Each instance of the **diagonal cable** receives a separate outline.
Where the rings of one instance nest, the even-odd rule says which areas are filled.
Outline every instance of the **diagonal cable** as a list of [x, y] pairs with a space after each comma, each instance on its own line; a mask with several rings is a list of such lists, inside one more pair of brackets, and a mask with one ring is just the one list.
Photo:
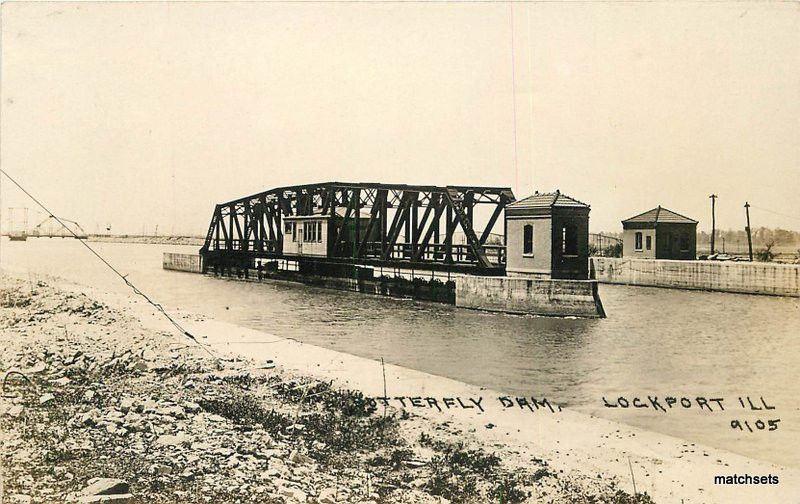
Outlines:
[[170, 315], [166, 311], [161, 304], [154, 301], [146, 294], [139, 289], [124, 275], [120, 272], [80, 237], [59, 218], [4, 170], [0, 169], [0, 173], [4, 175], [17, 187], [63, 227], [75, 238], [105, 265], [125, 282], [135, 293], [143, 298], [158, 311], [183, 335], [189, 338], [209, 353], [212, 357], [216, 357], [207, 346], [202, 343], [193, 335], [183, 327]]

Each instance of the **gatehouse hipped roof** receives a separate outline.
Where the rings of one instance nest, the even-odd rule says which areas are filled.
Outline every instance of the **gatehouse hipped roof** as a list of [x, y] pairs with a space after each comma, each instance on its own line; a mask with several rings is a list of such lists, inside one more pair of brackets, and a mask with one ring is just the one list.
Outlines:
[[590, 208], [590, 206], [576, 199], [563, 194], [556, 190], [555, 192], [541, 193], [537, 192], [532, 195], [517, 201], [508, 205], [507, 208], [518, 209], [538, 209], [558, 207]]

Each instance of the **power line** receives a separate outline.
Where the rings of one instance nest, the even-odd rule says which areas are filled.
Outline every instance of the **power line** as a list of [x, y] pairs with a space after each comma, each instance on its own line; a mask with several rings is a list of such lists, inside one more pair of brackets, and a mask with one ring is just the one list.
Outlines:
[[514, 166], [515, 176], [515, 188], [519, 190], [518, 162], [517, 145], [517, 117], [516, 94], [516, 76], [515, 63], [514, 16], [513, 3], [509, 3], [510, 11], [510, 23], [511, 45], [511, 66], [512, 88], [513, 131]]
[[800, 216], [795, 216], [771, 210], [753, 205], [750, 205], [751, 208], [756, 209], [777, 215], [785, 217], [796, 220], [800, 220]]
[[42, 203], [5, 171], [0, 168], [0, 172], [4, 175], [27, 196], [46, 212], [49, 216], [55, 220], [105, 265], [125, 282], [135, 293], [143, 298], [166, 318], [178, 331], [189, 338], [209, 353], [212, 357], [216, 357], [207, 346], [203, 344], [193, 335], [184, 328], [166, 312], [162, 305], [154, 301], [146, 294], [137, 288], [133, 283], [128, 280], [127, 275], [124, 275], [120, 272], [80, 237]]

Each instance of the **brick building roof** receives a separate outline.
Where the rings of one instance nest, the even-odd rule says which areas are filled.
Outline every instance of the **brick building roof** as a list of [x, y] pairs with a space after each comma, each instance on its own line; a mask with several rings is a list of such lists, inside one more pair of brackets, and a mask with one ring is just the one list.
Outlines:
[[654, 224], [659, 223], [677, 223], [696, 224], [699, 222], [660, 206], [643, 213], [622, 221], [623, 224], [632, 223], [650, 223]]

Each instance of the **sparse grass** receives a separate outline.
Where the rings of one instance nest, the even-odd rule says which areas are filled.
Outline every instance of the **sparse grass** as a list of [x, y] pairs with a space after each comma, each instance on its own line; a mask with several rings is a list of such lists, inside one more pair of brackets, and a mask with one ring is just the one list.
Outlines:
[[311, 457], [321, 462], [336, 464], [352, 456], [356, 453], [364, 453], [373, 452], [381, 447], [391, 445], [397, 442], [396, 418], [389, 416], [385, 417], [379, 416], [361, 417], [345, 415], [335, 411], [327, 410], [323, 413], [314, 413], [305, 415], [299, 420], [304, 427], [304, 438]]
[[470, 499], [474, 499], [478, 494], [478, 485], [477, 478], [473, 475], [455, 474], [450, 467], [438, 460], [437, 463], [432, 463], [432, 473], [430, 477], [423, 487], [426, 491], [432, 495], [442, 497], [456, 503], [468, 502]]
[[445, 452], [445, 461], [449, 464], [464, 471], [475, 473], [485, 477], [493, 475], [497, 470], [500, 464], [500, 458], [493, 454], [487, 454], [481, 450], [464, 450], [462, 443]]
[[200, 407], [207, 412], [219, 415], [241, 425], [260, 425], [272, 436], [283, 435], [288, 427], [294, 423], [288, 415], [278, 412], [273, 409], [264, 407], [259, 399], [251, 395], [233, 392], [230, 396], [223, 399], [204, 399], [199, 402]]
[[280, 411], [264, 406], [265, 402], [254, 395], [235, 390], [226, 391], [225, 397], [202, 400], [199, 404], [205, 411], [219, 415], [241, 425], [261, 425], [271, 436], [284, 438], [297, 436], [307, 448], [309, 456], [320, 462], [339, 464], [356, 453], [364, 453], [374, 451], [397, 442], [396, 419], [391, 416], [386, 417], [374, 415], [376, 407], [359, 392], [332, 389], [328, 383], [311, 383], [303, 388], [293, 381], [281, 382], [273, 379], [271, 388], [277, 396], [285, 401], [296, 405], [294, 412]]
[[463, 443], [449, 443], [434, 439], [423, 432], [419, 439], [420, 444], [431, 448], [440, 453], [431, 459], [430, 468], [430, 476], [424, 487], [429, 493], [443, 497], [457, 503], [470, 502], [482, 493], [479, 488], [483, 487], [488, 497], [499, 502], [508, 503], [521, 502], [528, 497], [528, 492], [520, 487], [525, 485], [524, 475], [509, 475], [501, 471], [501, 459], [494, 454], [490, 454], [478, 449], [466, 449]]
[[442, 454], [443, 458], [449, 463], [465, 470], [474, 472], [483, 476], [488, 476], [494, 473], [500, 464], [500, 458], [493, 454], [488, 454], [482, 450], [472, 449], [465, 449], [464, 444], [462, 443], [451, 444], [440, 440], [434, 440], [429, 436], [424, 433], [420, 435], [419, 441], [422, 446], [427, 446]]
[[654, 501], [652, 499], [647, 493], [637, 493], [635, 496], [623, 491], [618, 489], [614, 495], [613, 495], [611, 503], [614, 504], [653, 504]]
[[293, 381], [282, 382], [284, 381], [272, 380], [272, 387], [275, 394], [286, 401], [314, 405], [320, 405], [327, 410], [337, 410], [342, 414], [346, 416], [367, 417], [373, 414], [377, 409], [375, 401], [367, 398], [359, 391], [340, 389], [335, 389], [327, 382], [308, 383], [304, 384]]
[[407, 448], [393, 448], [388, 457], [378, 454], [367, 461], [368, 464], [375, 467], [388, 467], [393, 470], [400, 470], [406, 462], [413, 459], [415, 455], [413, 451]]
[[546, 477], [551, 476], [552, 476], [552, 474], [547, 468], [543, 467], [536, 470], [532, 476], [532, 481], [536, 482]]
[[35, 293], [35, 291], [30, 293], [25, 293], [18, 289], [2, 289], [0, 292], [0, 308], [11, 308], [28, 307], [32, 301], [32, 297]]
[[521, 477], [517, 475], [510, 475], [496, 484], [492, 490], [490, 496], [499, 504], [515, 504], [523, 502], [530, 496], [530, 492], [521, 488], [525, 483]]

